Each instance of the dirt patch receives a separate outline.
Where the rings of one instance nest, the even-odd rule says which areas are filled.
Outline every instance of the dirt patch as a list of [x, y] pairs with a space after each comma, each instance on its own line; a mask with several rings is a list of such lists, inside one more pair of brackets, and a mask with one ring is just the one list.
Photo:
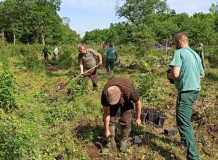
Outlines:
[[61, 66], [58, 65], [58, 62], [51, 62], [47, 61], [49, 62], [45, 62], [45, 66], [46, 70], [51, 71], [56, 71], [60, 70], [69, 69], [69, 67], [65, 67]]
[[218, 125], [216, 124], [217, 125], [212, 125], [208, 127], [208, 132], [211, 136], [211, 137], [217, 141], [218, 141], [218, 133], [217, 135], [218, 131]]
[[47, 70], [52, 71], [56, 71], [62, 69], [62, 68], [58, 66], [54, 66], [48, 63], [45, 63], [45, 66]]
[[89, 144], [85, 146], [85, 150], [88, 155], [90, 159], [97, 159], [101, 157], [101, 154], [99, 149], [96, 145], [92, 144]]

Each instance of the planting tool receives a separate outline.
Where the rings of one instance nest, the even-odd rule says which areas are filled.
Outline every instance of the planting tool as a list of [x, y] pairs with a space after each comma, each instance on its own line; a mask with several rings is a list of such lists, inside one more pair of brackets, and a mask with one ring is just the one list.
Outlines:
[[62, 89], [71, 81], [75, 80], [80, 77], [80, 76], [85, 74], [99, 66], [100, 65], [97, 65], [87, 70], [81, 74], [81, 73], [77, 76], [72, 79], [71, 79], [65, 83], [60, 83], [57, 85], [57, 89]]

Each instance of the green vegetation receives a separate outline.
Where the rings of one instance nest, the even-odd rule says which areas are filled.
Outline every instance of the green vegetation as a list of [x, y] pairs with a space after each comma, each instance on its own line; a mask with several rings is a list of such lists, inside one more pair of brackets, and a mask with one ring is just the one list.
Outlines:
[[[162, 134], [163, 130], [162, 128], [155, 128], [146, 123], [141, 127], [136, 129], [134, 125], [130, 136], [141, 135], [143, 139], [143, 147], [134, 146], [129, 140], [129, 153], [124, 154], [116, 151], [105, 155], [100, 154], [100, 148], [104, 143], [102, 113], [102, 107], [100, 104], [100, 97], [102, 88], [109, 78], [116, 76], [127, 77], [132, 80], [142, 96], [143, 107], [149, 108], [156, 107], [161, 109], [166, 113], [167, 117], [164, 128], [176, 128], [175, 115], [175, 107], [176, 91], [166, 78], [166, 72], [171, 55], [167, 55], [162, 51], [156, 49], [140, 51], [141, 57], [134, 56], [138, 49], [125, 46], [121, 46], [117, 47], [118, 52], [121, 53], [115, 68], [115, 75], [106, 75], [106, 70], [103, 68], [99, 69], [99, 92], [92, 92], [91, 82], [88, 83], [88, 92], [84, 90], [84, 84], [81, 77], [69, 82], [63, 89], [57, 89], [58, 83], [66, 83], [70, 79], [77, 76], [79, 73], [78, 65], [76, 60], [77, 52], [75, 48], [64, 46], [63, 50], [60, 54], [61, 60], [57, 61], [53, 61], [51, 57], [48, 63], [37, 59], [37, 55], [42, 54], [35, 52], [42, 47], [31, 46], [27, 49], [29, 53], [33, 53], [29, 56], [34, 63], [30, 62], [34, 69], [25, 64], [26, 58], [26, 51], [19, 48], [25, 48], [25, 45], [17, 46], [6, 45], [2, 51], [0, 64], [2, 74], [0, 75], [6, 79], [5, 84], [1, 79], [1, 90], [7, 88], [9, 92], [5, 94], [1, 94], [1, 102], [7, 103], [11, 112], [2, 107], [0, 109], [0, 148], [2, 160], [11, 159], [93, 159], [173, 159], [185, 159], [185, 149], [178, 145], [180, 140], [178, 134], [171, 137], [166, 137]], [[203, 160], [212, 159], [217, 159], [217, 139], [216, 130], [217, 125], [216, 118], [218, 114], [216, 109], [217, 105], [217, 90], [218, 78], [217, 66], [210, 67], [212, 62], [206, 56], [206, 77], [202, 82], [202, 96], [196, 104], [194, 111], [197, 116], [193, 123], [197, 140], [198, 149]], [[70, 66], [61, 63], [70, 60], [72, 60]], [[13, 98], [13, 101], [7, 101], [4, 95], [9, 98]], [[210, 55], [215, 59], [218, 57], [216, 53]], [[43, 64], [43, 69], [38, 66], [38, 63]], [[4, 72], [5, 68], [8, 68], [8, 72]], [[119, 130], [116, 135], [119, 137]], [[37, 70], [37, 66], [41, 69]], [[14, 85], [11, 86], [12, 81]]]
[[[99, 90], [93, 93], [91, 83], [85, 84], [82, 77], [74, 78], [80, 74], [78, 65], [76, 44], [80, 42], [79, 35], [74, 31], [70, 30], [69, 25], [70, 20], [66, 17], [60, 18], [57, 14], [62, 2], [58, 0], [47, 1], [41, 0], [29, 1], [5, 0], [0, 2], [0, 28], [1, 32], [0, 51], [0, 160], [27, 160], [31, 159], [42, 160], [66, 160], [107, 159], [130, 160], [136, 159], [161, 160], [185, 159], [186, 151], [180, 144], [180, 138], [178, 134], [170, 137], [163, 136], [163, 128], [157, 128], [145, 123], [138, 129], [133, 123], [131, 136], [140, 135], [144, 144], [140, 147], [133, 145], [131, 140], [128, 141], [128, 153], [122, 153], [115, 151], [104, 155], [100, 153], [101, 149], [105, 142], [103, 134], [102, 109], [100, 102], [101, 92], [105, 84], [110, 78], [120, 76], [128, 78], [133, 81], [141, 96], [143, 108], [159, 108], [165, 112], [167, 117], [165, 121], [164, 128], [176, 128], [175, 116], [176, 90], [167, 80], [166, 73], [174, 49], [167, 50], [153, 47], [156, 42], [167, 44], [171, 44], [174, 34], [181, 31], [186, 32], [190, 39], [190, 45], [194, 50], [200, 41], [204, 44], [205, 50], [206, 75], [202, 82], [201, 98], [196, 103], [193, 110], [194, 115], [193, 122], [198, 148], [202, 160], [218, 160], [218, 143], [217, 138], [218, 126], [217, 119], [218, 113], [217, 109], [218, 103], [218, 38], [218, 21], [217, 6], [212, 4], [209, 14], [197, 13], [192, 16], [185, 14], [177, 14], [167, 6], [166, 1], [155, 0], [126, 0], [123, 5], [117, 8], [117, 15], [127, 18], [128, 22], [112, 24], [109, 29], [95, 30], [86, 33], [82, 41], [94, 49], [104, 51], [100, 45], [104, 43], [113, 42], [119, 54], [113, 75], [107, 75], [104, 67], [99, 67]], [[53, 50], [55, 44], [61, 44], [58, 61], [54, 61], [50, 53], [48, 62], [44, 61], [42, 55], [42, 47], [46, 44], [49, 51]], [[120, 136], [118, 127], [116, 141], [119, 141]]]
[[25, 43], [25, 44], [42, 43], [43, 45], [50, 44], [75, 44], [80, 41], [79, 35], [74, 31], [69, 28], [69, 24], [70, 20], [66, 17], [61, 18], [56, 12], [60, 10], [61, 0], [54, 0], [50, 1], [44, 0], [5, 0], [0, 2], [0, 29], [3, 41], [9, 42], [14, 44]]
[[0, 108], [9, 109], [14, 108], [16, 105], [14, 95], [13, 84], [14, 80], [12, 75], [10, 73], [4, 72], [0, 74], [0, 82], [1, 80], [0, 89]]
[[196, 13], [190, 17], [187, 13], [176, 14], [175, 10], [169, 8], [167, 4], [167, 0], [125, 0], [121, 7], [117, 7], [117, 16], [126, 18], [129, 22], [123, 22], [112, 24], [109, 29], [99, 29], [91, 31], [86, 33], [82, 41], [89, 44], [109, 42], [113, 42], [117, 45], [118, 44], [132, 44], [138, 46], [143, 46], [151, 47], [158, 42], [165, 45], [172, 45], [173, 41], [173, 37], [176, 33], [180, 32], [184, 32], [188, 34], [190, 39], [190, 43], [194, 46], [199, 44], [200, 42], [206, 45], [215, 45], [218, 43], [217, 34], [218, 22], [217, 5], [213, 4], [211, 6], [211, 13], [206, 14], [202, 13]]

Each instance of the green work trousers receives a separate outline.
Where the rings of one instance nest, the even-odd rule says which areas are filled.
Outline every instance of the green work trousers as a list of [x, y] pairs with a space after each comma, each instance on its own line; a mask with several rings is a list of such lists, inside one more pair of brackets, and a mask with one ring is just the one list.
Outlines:
[[112, 71], [113, 71], [115, 62], [115, 59], [107, 59], [106, 62], [106, 67], [105, 65], [107, 72]]
[[183, 141], [184, 143], [187, 148], [187, 160], [199, 160], [199, 155], [196, 148], [195, 139], [193, 131], [193, 128], [191, 123], [192, 109], [195, 102], [199, 97], [199, 92], [197, 91], [189, 91], [191, 92], [179, 93], [177, 98], [176, 113], [176, 117], [178, 129], [181, 139], [182, 143]]

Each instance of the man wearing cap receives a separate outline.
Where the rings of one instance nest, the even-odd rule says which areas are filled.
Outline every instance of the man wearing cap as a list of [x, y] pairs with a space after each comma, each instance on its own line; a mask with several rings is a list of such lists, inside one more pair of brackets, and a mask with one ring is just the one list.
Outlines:
[[115, 137], [115, 118], [118, 111], [120, 108], [121, 113], [121, 117], [119, 120], [119, 122], [121, 126], [121, 141], [120, 148], [121, 152], [126, 152], [127, 150], [126, 143], [131, 130], [131, 126], [132, 114], [134, 108], [134, 104], [135, 104], [136, 110], [136, 126], [138, 127], [141, 123], [140, 114], [141, 116], [141, 104], [140, 97], [133, 84], [129, 80], [125, 78], [118, 77], [110, 80], [107, 83], [104, 87], [101, 98], [101, 104], [103, 105], [103, 109], [104, 113], [103, 118], [105, 129], [105, 137], [107, 138], [107, 142], [106, 149], [112, 149], [116, 148]]
[[[97, 70], [97, 66], [100, 66], [98, 65], [102, 65], [102, 58], [101, 54], [96, 51], [95, 50], [90, 48], [86, 48], [85, 45], [79, 45], [77, 48], [79, 52], [78, 57], [78, 61], [80, 65], [80, 70], [82, 75], [85, 71], [90, 69], [93, 68], [92, 70], [85, 74], [84, 75], [87, 83], [87, 78], [91, 78], [91, 80], [93, 84], [93, 90], [97, 90], [98, 74]], [[95, 56], [97, 56], [99, 61], [97, 65], [97, 63], [94, 57]]]

